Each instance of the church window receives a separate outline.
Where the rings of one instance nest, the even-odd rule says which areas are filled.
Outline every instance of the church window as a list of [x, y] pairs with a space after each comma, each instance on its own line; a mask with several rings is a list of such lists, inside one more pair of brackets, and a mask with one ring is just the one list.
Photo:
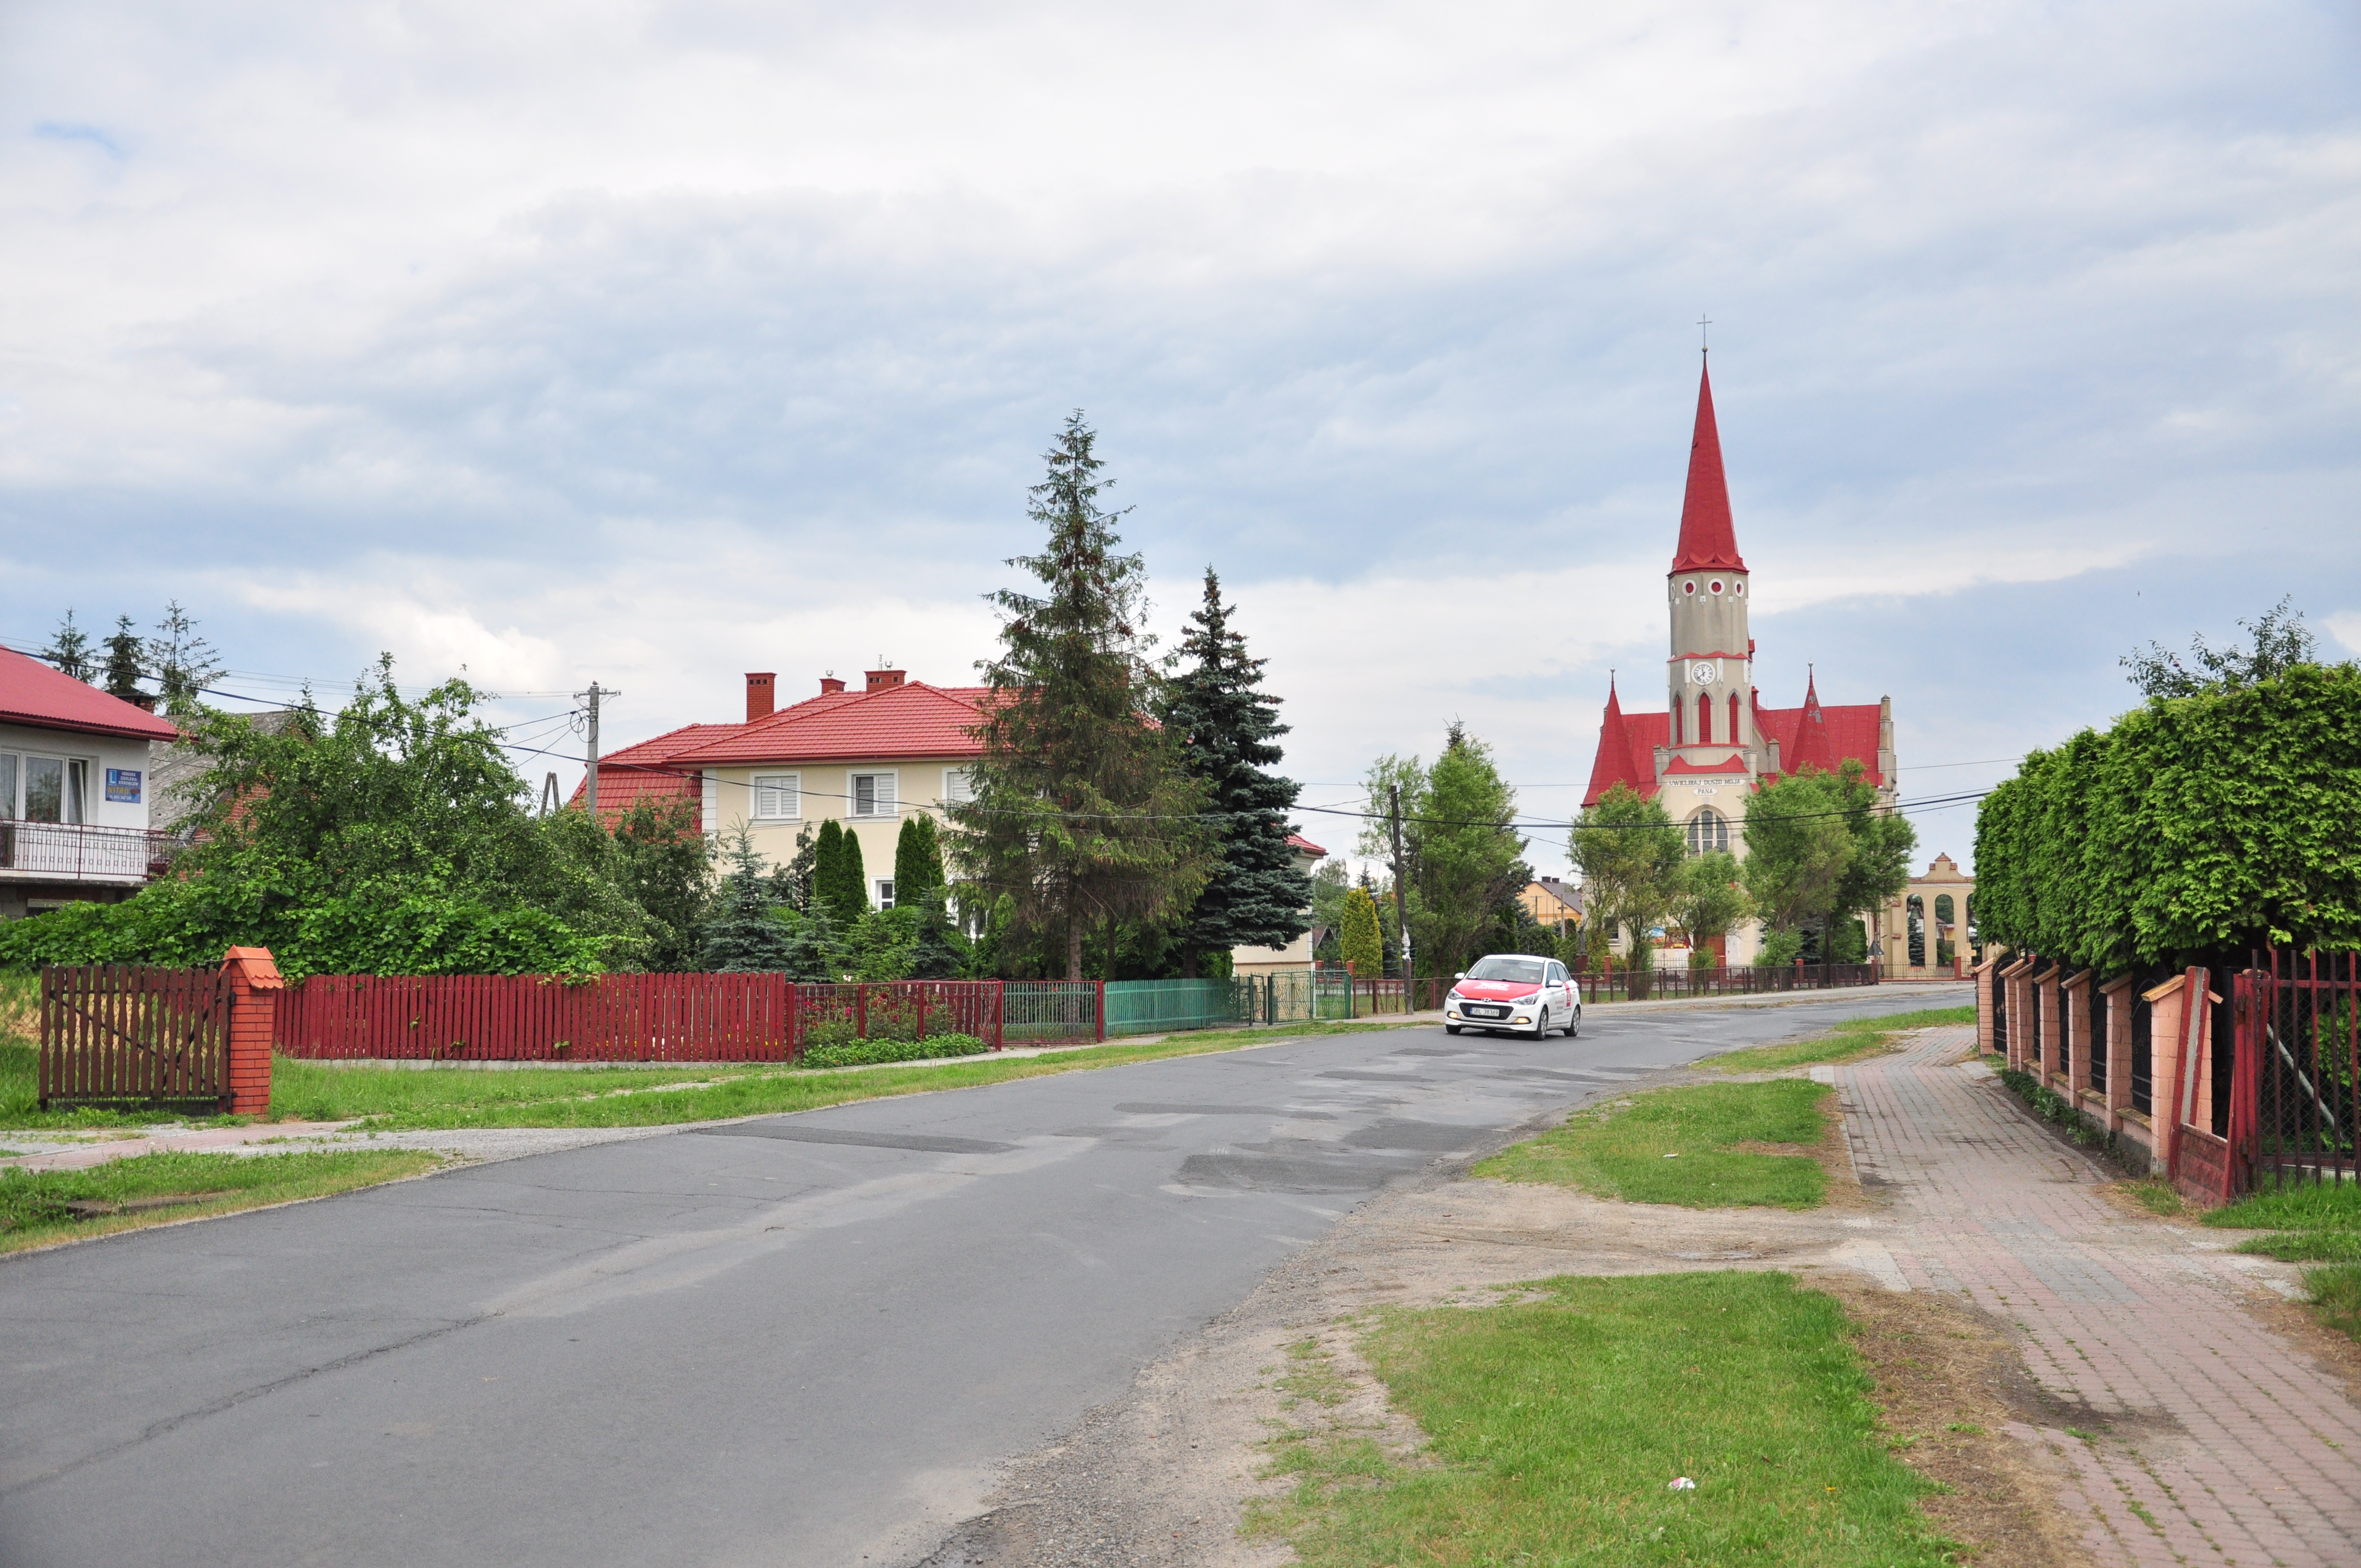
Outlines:
[[1693, 580], [1686, 580], [1682, 586], [1684, 594], [1693, 596], [1697, 591], [1697, 583]]
[[1727, 852], [1730, 848], [1730, 826], [1727, 818], [1711, 806], [1701, 807], [1688, 821], [1686, 831], [1687, 846], [1690, 853]]
[[1725, 585], [1722, 580], [1715, 579], [1709, 583], [1709, 591], [1713, 594], [1718, 596], [1724, 592]]
[[1701, 692], [1697, 698], [1697, 741], [1701, 744], [1711, 744], [1711, 708], [1709, 696]]
[[1735, 745], [1741, 743], [1741, 707], [1740, 698], [1734, 691], [1728, 698], [1729, 715], [1729, 743]]
[[1737, 580], [1733, 585], [1733, 593], [1738, 597], [1743, 597], [1745, 590], [1745, 582]]
[[1677, 699], [1672, 703], [1670, 713], [1671, 739], [1673, 745], [1677, 746], [1685, 743], [1682, 729], [1684, 708]]

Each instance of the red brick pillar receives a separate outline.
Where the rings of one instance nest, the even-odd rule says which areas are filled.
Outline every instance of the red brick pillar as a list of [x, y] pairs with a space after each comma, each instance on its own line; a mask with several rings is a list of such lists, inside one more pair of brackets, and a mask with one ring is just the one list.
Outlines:
[[269, 1110], [277, 995], [285, 986], [268, 948], [232, 947], [226, 953], [223, 968], [230, 981], [232, 995], [226, 1113], [243, 1115], [262, 1115]]

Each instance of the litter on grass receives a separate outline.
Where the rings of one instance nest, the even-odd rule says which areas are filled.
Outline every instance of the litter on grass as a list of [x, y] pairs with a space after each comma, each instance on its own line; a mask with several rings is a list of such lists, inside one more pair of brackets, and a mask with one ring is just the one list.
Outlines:
[[1668, 1158], [1679, 1157], [1679, 1153], [1675, 1151], [1664, 1155], [1664, 1157]]
[[1693, 1479], [1684, 1476], [1676, 1478], [1668, 1484], [1668, 1489], [1676, 1491], [1696, 1489], [1697, 1484]]

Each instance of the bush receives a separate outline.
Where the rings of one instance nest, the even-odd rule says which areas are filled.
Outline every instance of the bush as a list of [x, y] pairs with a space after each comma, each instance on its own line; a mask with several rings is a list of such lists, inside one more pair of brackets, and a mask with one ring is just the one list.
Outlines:
[[[807, 1046], [798, 1065], [809, 1068], [839, 1068], [984, 1054], [992, 1047], [976, 1036], [961, 1034], [937, 1034], [920, 1039], [872, 1037]], [[819, 1036], [819, 1029], [807, 1033], [807, 1042]]]

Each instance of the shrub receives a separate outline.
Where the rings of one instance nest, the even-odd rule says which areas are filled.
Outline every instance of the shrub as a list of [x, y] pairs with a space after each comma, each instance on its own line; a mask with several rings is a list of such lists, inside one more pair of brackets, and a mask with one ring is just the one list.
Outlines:
[[[798, 1063], [808, 1068], [839, 1068], [983, 1054], [992, 1047], [976, 1036], [961, 1034], [939, 1034], [919, 1039], [871, 1037], [866, 1039], [846, 1038], [821, 1044], [807, 1044]], [[807, 1033], [807, 1042], [818, 1038], [818, 1030]]]

